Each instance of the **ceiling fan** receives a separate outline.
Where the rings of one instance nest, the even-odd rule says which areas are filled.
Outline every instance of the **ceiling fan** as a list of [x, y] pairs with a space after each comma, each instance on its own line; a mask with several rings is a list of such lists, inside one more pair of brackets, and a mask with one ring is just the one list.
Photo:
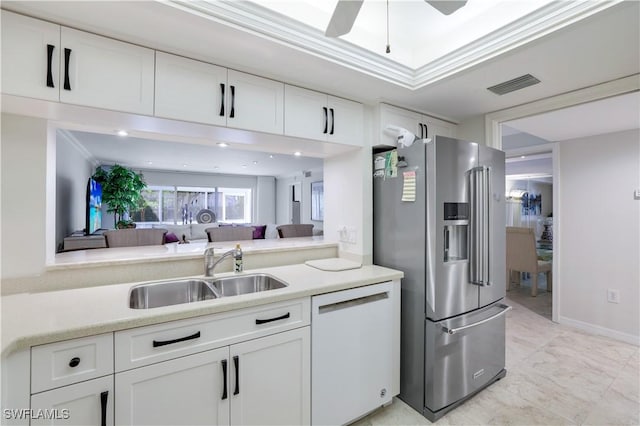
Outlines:
[[[331, 37], [337, 37], [349, 33], [358, 14], [364, 0], [339, 0], [324, 35]], [[445, 15], [449, 15], [464, 6], [468, 0], [424, 0], [437, 10]]]

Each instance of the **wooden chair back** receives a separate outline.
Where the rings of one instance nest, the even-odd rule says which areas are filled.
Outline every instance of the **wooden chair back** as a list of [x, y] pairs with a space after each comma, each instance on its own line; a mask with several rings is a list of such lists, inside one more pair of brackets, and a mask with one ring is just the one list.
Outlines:
[[507, 227], [506, 238], [506, 262], [507, 270], [524, 272], [537, 273], [538, 269], [538, 261], [536, 249], [535, 235], [533, 229], [520, 227]]
[[313, 235], [313, 224], [284, 224], [286, 225], [281, 225], [276, 228], [278, 232], [280, 238], [305, 237]]
[[224, 227], [214, 227], [205, 229], [209, 242], [233, 241], [252, 240], [253, 236], [254, 227], [235, 226], [237, 227], [228, 226]]
[[164, 239], [167, 232], [167, 229], [152, 228], [134, 229], [124, 229], [110, 230], [105, 232], [104, 235], [106, 239], [107, 247], [111, 248], [120, 247], [145, 246], [152, 245], [161, 245], [165, 243]]

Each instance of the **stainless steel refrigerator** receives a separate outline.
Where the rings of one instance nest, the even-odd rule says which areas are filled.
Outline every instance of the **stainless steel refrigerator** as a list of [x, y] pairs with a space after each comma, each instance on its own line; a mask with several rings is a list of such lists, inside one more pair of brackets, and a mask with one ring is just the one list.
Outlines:
[[505, 295], [505, 230], [504, 179], [505, 159], [504, 152], [478, 144], [440, 136], [432, 139], [416, 140], [411, 146], [374, 154], [374, 263], [404, 271], [401, 294], [401, 399], [432, 421], [437, 419], [495, 381], [505, 376], [505, 312], [510, 308], [502, 302]]

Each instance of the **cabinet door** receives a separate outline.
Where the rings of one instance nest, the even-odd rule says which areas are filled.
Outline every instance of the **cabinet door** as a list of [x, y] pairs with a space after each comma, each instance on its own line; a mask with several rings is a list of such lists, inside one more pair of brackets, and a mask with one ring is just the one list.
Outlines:
[[114, 409], [113, 374], [105, 377], [95, 379], [36, 394], [31, 396], [31, 405], [32, 413], [31, 425], [80, 425], [84, 426], [95, 425], [114, 425], [113, 413]]
[[228, 69], [228, 76], [227, 107], [227, 126], [236, 128], [278, 134], [283, 134], [284, 87], [283, 83]]
[[441, 136], [454, 137], [454, 124], [449, 123], [427, 116], [423, 116], [421, 121], [426, 127], [426, 133], [428, 134], [423, 137], [432, 137], [437, 135]]
[[285, 102], [284, 131], [285, 135], [317, 140], [326, 141], [329, 130], [329, 126], [327, 100], [326, 94], [293, 86], [285, 85]]
[[217, 125], [226, 125], [226, 112], [224, 102], [224, 94], [226, 90], [227, 76], [227, 69], [225, 68], [194, 60], [160, 52], [156, 52], [155, 89], [155, 116]]
[[116, 425], [224, 425], [229, 423], [229, 398], [231, 394], [228, 387], [229, 367], [227, 363], [228, 347], [204, 352], [119, 373], [115, 377], [116, 399]]
[[154, 67], [154, 54], [153, 50], [71, 29], [62, 26], [61, 37], [61, 79], [60, 101], [75, 104], [127, 112], [153, 115]]
[[234, 371], [231, 391], [231, 422], [235, 425], [310, 425], [310, 326], [297, 329], [231, 346], [231, 363]]
[[1, 14], [2, 24], [1, 28], [2, 44], [2, 93], [30, 97], [54, 101], [59, 101], [58, 77], [59, 73], [60, 43], [60, 26], [2, 10]]
[[357, 102], [330, 96], [328, 98], [329, 117], [330, 121], [327, 139], [330, 142], [359, 146], [363, 146], [364, 130], [364, 123], [363, 125], [364, 116], [363, 105]]
[[413, 132], [419, 137], [421, 137], [420, 121], [421, 115], [412, 111], [406, 110], [388, 105], [384, 104], [380, 104], [380, 137], [379, 144], [390, 146], [397, 146], [397, 132], [387, 130], [387, 126], [391, 125], [407, 129]]

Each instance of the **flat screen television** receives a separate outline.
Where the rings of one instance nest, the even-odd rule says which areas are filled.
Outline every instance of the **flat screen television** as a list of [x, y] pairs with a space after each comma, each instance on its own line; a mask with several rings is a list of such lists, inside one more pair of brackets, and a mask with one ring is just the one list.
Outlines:
[[102, 216], [102, 186], [95, 180], [90, 177], [87, 186], [87, 197], [86, 226], [86, 235], [91, 235], [101, 228]]

